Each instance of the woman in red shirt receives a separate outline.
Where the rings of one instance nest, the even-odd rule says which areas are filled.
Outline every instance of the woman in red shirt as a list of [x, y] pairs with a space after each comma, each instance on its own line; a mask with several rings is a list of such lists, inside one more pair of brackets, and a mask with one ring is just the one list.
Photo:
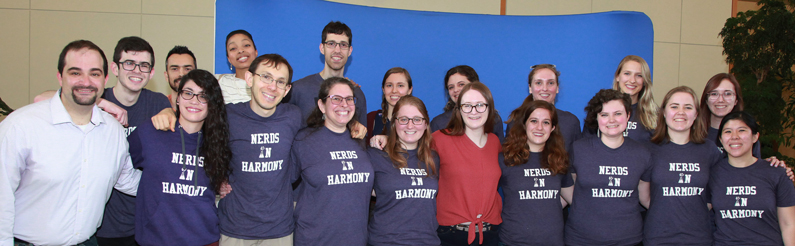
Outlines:
[[464, 86], [456, 103], [452, 117], [446, 128], [433, 133], [434, 143], [433, 147], [440, 156], [439, 187], [437, 197], [437, 218], [440, 225], [437, 232], [443, 245], [498, 245], [498, 235], [499, 226], [502, 222], [501, 216], [502, 203], [497, 190], [501, 172], [498, 161], [498, 155], [501, 149], [499, 139], [492, 132], [496, 113], [490, 91], [483, 83], [474, 82]]

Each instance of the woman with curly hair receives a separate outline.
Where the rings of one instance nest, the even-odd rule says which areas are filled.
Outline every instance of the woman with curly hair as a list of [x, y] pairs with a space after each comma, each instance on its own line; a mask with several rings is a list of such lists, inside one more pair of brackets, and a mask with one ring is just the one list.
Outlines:
[[571, 163], [570, 171], [575, 182], [572, 196], [572, 187], [561, 191], [564, 197], [571, 205], [568, 219], [565, 228], [565, 245], [636, 245], [642, 241], [643, 224], [639, 202], [648, 207], [650, 177], [652, 169], [651, 152], [639, 142], [624, 136], [628, 120], [631, 116], [630, 110], [631, 102], [630, 95], [611, 89], [602, 89], [588, 103], [585, 109], [587, 113], [584, 124], [593, 129], [598, 129], [597, 137], [584, 138], [575, 142], [570, 153]]
[[515, 111], [514, 118], [519, 124], [514, 124], [509, 129], [500, 158], [500, 166], [502, 173], [500, 184], [505, 194], [502, 215], [503, 221], [499, 235], [501, 242], [507, 245], [564, 245], [564, 219], [561, 210], [566, 204], [560, 195], [561, 188], [573, 186], [568, 170], [569, 162], [562, 135], [558, 127], [558, 115], [553, 105], [543, 100], [529, 102]]
[[179, 92], [176, 131], [157, 131], [152, 124], [142, 125], [130, 135], [130, 151], [135, 167], [144, 170], [136, 199], [135, 228], [136, 241], [142, 245], [205, 245], [216, 243], [220, 237], [215, 201], [216, 195], [222, 183], [226, 182], [229, 174], [229, 162], [231, 158], [231, 152], [228, 146], [229, 135], [224, 102], [220, 86], [212, 74], [204, 70], [193, 70], [183, 77], [179, 86]]
[[431, 148], [432, 137], [428, 125], [428, 115], [424, 103], [418, 98], [410, 96], [404, 96], [396, 103], [391, 117], [394, 122], [387, 132], [388, 136], [386, 145], [383, 151], [375, 148], [367, 149], [373, 166], [375, 178], [374, 191], [377, 198], [369, 226], [369, 245], [439, 245], [440, 241], [435, 231], [438, 226], [436, 218], [436, 195], [438, 188], [439, 158]]

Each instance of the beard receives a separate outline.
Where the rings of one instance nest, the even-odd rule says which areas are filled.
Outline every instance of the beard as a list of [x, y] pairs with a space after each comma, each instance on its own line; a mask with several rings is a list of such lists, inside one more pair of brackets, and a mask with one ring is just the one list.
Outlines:
[[170, 86], [173, 91], [176, 92], [178, 91], [178, 87], [181, 79], [183, 78], [181, 77], [177, 77], [179, 78], [175, 79], [169, 83]]
[[[75, 103], [79, 105], [85, 106], [94, 105], [96, 102], [97, 96], [96, 92], [98, 91], [96, 87], [90, 86], [77, 86], [72, 88], [72, 98]], [[75, 90], [79, 90], [81, 89], [90, 89], [94, 91], [95, 91], [95, 93], [92, 97], [84, 98], [78, 98], [78, 97], [74, 92]]]

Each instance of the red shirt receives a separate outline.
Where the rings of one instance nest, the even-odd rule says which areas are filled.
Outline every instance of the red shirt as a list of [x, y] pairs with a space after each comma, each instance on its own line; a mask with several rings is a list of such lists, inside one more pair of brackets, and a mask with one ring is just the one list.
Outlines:
[[[469, 222], [482, 228], [482, 221], [497, 225], [502, 223], [501, 215], [502, 202], [498, 192], [498, 185], [501, 174], [498, 157], [501, 147], [499, 140], [496, 135], [489, 133], [487, 141], [484, 147], [480, 148], [465, 135], [457, 136], [446, 135], [440, 131], [436, 131], [432, 135], [434, 139], [433, 147], [437, 152], [440, 158], [439, 185], [437, 196], [437, 218], [439, 225], [448, 226]], [[468, 242], [473, 243], [475, 236], [474, 226], [468, 236]], [[481, 230], [480, 244], [483, 239]]]

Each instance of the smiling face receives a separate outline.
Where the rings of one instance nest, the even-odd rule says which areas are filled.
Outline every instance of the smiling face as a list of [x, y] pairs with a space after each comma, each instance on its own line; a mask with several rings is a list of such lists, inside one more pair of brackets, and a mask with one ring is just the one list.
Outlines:
[[529, 86], [530, 93], [532, 94], [534, 100], [542, 100], [554, 104], [556, 96], [559, 91], [557, 78], [555, 74], [552, 70], [544, 68], [545, 69], [541, 69], [534, 74]]
[[[326, 98], [325, 104], [320, 98], [318, 101], [318, 107], [325, 116], [325, 126], [335, 132], [343, 132], [346, 128], [347, 123], [352, 119], [355, 112], [355, 107], [354, 103], [347, 103], [346, 100], [341, 100], [340, 105], [334, 105], [331, 98]], [[332, 86], [328, 94], [330, 96], [339, 96], [343, 98], [352, 97], [354, 96], [351, 89], [347, 84], [339, 83]]]
[[[204, 90], [193, 81], [189, 79], [183, 87], [183, 90], [177, 100], [180, 112], [180, 122], [182, 125], [195, 124], [202, 125], [208, 114], [208, 107], [206, 103], [202, 103], [199, 101], [199, 97], [204, 96]], [[195, 95], [189, 100], [184, 99], [184, 93], [189, 92]]]
[[552, 124], [551, 114], [549, 110], [542, 108], [538, 108], [532, 112], [525, 123], [527, 137], [528, 139], [528, 144], [532, 152], [540, 152], [544, 147], [552, 132], [555, 128]]
[[[325, 55], [325, 64], [327, 68], [337, 71], [342, 70], [347, 62], [348, 57], [352, 54], [352, 46], [350, 46], [346, 49], [343, 49], [340, 44], [330, 48], [326, 47], [326, 44], [320, 43], [320, 49], [321, 53]], [[333, 42], [339, 44], [343, 43], [350, 44], [350, 40], [348, 36], [343, 34], [337, 34], [329, 33], [326, 37], [326, 42]]]
[[235, 34], [229, 38], [227, 44], [226, 43], [227, 56], [229, 63], [237, 69], [247, 70], [250, 66], [251, 63], [258, 55], [257, 51], [254, 47], [253, 41], [243, 34]]
[[[122, 66], [118, 63], [113, 63], [112, 68], [113, 74], [117, 76], [119, 84], [124, 88], [132, 92], [138, 92], [147, 85], [148, 81], [154, 76], [154, 68], [146, 73], [142, 72], [140, 66], [135, 66], [132, 71], [128, 71], [122, 68]], [[129, 62], [137, 64], [148, 63], [151, 67], [152, 61], [152, 57], [150, 53], [146, 51], [126, 51], [121, 53], [120, 63]]]
[[394, 107], [398, 100], [402, 97], [406, 95], [411, 94], [412, 90], [409, 86], [405, 74], [401, 73], [394, 73], [389, 75], [386, 80], [382, 89], [385, 98], [390, 107]]
[[737, 119], [733, 119], [725, 123], [720, 134], [720, 140], [725, 150], [730, 157], [739, 158], [744, 157], [748, 155], [752, 155], [751, 149], [753, 148], [753, 144], [758, 140], [759, 134], [753, 134], [751, 128], [741, 120]]
[[65, 54], [63, 74], [58, 73], [58, 80], [61, 87], [61, 98], [64, 103], [74, 104], [84, 106], [93, 106], [97, 98], [101, 95], [101, 91], [104, 87], [107, 79], [103, 70], [103, 61], [102, 57], [98, 51], [84, 48], [77, 50], [70, 50]]
[[168, 82], [173, 91], [177, 91], [178, 89], [179, 83], [182, 77], [189, 72], [194, 69], [196, 69], [194, 59], [188, 54], [172, 54], [167, 60], [167, 70], [165, 71], [165, 75]]
[[695, 100], [689, 93], [683, 92], [679, 92], [672, 95], [664, 107], [664, 115], [666, 124], [669, 131], [688, 133], [693, 125], [697, 115], [697, 109], [695, 105]]
[[471, 111], [467, 113], [463, 111], [463, 106], [460, 108], [464, 123], [466, 127], [471, 130], [481, 129], [484, 125], [487, 120], [489, 112], [488, 107], [492, 107], [489, 104], [483, 112], [479, 112], [475, 105], [482, 104], [487, 104], [487, 101], [483, 95], [479, 91], [473, 90], [469, 90], [462, 95], [461, 101], [461, 105], [467, 104], [472, 106]]
[[416, 106], [410, 105], [406, 105], [401, 107], [397, 113], [396, 119], [400, 119], [404, 117], [408, 118], [408, 124], [404, 125], [401, 124], [396, 121], [396, 122], [392, 124], [396, 124], [396, 129], [399, 140], [403, 146], [407, 149], [416, 149], [418, 143], [422, 137], [427, 127], [428, 121], [423, 119], [423, 123], [418, 125], [414, 124], [412, 119], [417, 118], [424, 118], [423, 114], [420, 111]]
[[[714, 90], [710, 91], [710, 93], [715, 92], [719, 95], [717, 98], [708, 98], [707, 103], [710, 110], [714, 117], [721, 118], [725, 116], [732, 111], [734, 107], [737, 103], [736, 97], [736, 93], [735, 89], [732, 83], [728, 79], [724, 79]], [[735, 96], [731, 97], [724, 96], [728, 91], [732, 92]]]
[[466, 85], [472, 82], [467, 79], [467, 77], [459, 73], [457, 73], [450, 76], [447, 82], [447, 87], [448, 93], [450, 97], [453, 102], [457, 102], [459, 94], [465, 85]]
[[[251, 74], [247, 71], [246, 78], [247, 84], [251, 89], [252, 100], [250, 101], [250, 105], [253, 111], [259, 115], [265, 117], [272, 115], [275, 111], [276, 106], [280, 103], [283, 98], [289, 91], [292, 86], [288, 85], [282, 89], [276, 85], [281, 82], [286, 84], [289, 79], [289, 71], [286, 65], [282, 65], [278, 67], [274, 67], [272, 62], [265, 60], [257, 66], [256, 74]], [[269, 84], [265, 82], [271, 78], [275, 80]]]
[[623, 104], [620, 100], [613, 100], [603, 104], [602, 111], [597, 116], [597, 121], [602, 137], [623, 137], [623, 133], [627, 126], [627, 123], [629, 116]]
[[620, 74], [614, 79], [617, 81], [622, 92], [630, 95], [634, 102], [636, 102], [639, 94], [643, 87], [644, 81], [642, 69], [642, 65], [638, 62], [634, 61], [628, 61], [622, 66]]

